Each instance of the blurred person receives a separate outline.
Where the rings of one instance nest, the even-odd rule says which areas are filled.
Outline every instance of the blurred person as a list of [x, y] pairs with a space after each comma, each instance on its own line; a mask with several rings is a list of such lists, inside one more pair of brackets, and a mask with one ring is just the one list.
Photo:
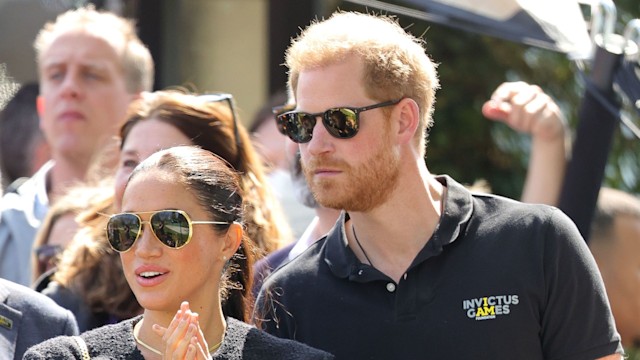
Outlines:
[[[105, 187], [86, 184], [81, 184], [72, 188], [55, 203], [49, 210], [36, 234], [36, 238], [34, 242], [31, 262], [32, 268], [33, 284], [37, 283], [39, 277], [56, 266], [59, 256], [76, 233], [79, 225], [75, 218], [93, 204], [103, 203], [112, 197]], [[42, 283], [36, 286], [43, 286]]]
[[520, 200], [524, 202], [557, 205], [564, 177], [567, 157], [568, 141], [566, 119], [556, 103], [538, 86], [520, 81], [516, 82], [506, 82], [498, 86], [492, 95], [490, 100], [483, 105], [482, 110], [483, 115], [490, 119], [503, 122], [511, 128], [517, 131], [531, 136], [530, 152], [526, 178]]
[[[640, 206], [640, 200], [634, 195], [613, 188], [601, 187], [593, 221], [589, 247], [601, 272], [615, 321], [628, 359], [640, 359], [640, 284], [638, 274], [640, 267]], [[484, 115], [504, 122], [516, 130], [532, 135], [531, 159], [527, 176], [527, 185], [523, 193], [523, 201], [527, 199], [556, 206], [564, 175], [565, 159], [564, 133], [566, 124], [557, 106], [536, 86], [519, 82], [502, 84], [483, 108]], [[512, 108], [517, 103], [520, 109]], [[512, 115], [502, 114], [502, 110]]]
[[293, 233], [293, 237], [296, 239], [302, 236], [307, 226], [315, 218], [313, 209], [305, 206], [299, 201], [292, 190], [295, 175], [291, 171], [290, 163], [294, 154], [287, 151], [286, 144], [292, 142], [278, 129], [275, 119], [275, 112], [286, 111], [287, 96], [285, 92], [277, 92], [269, 100], [256, 114], [249, 130], [253, 144], [263, 160], [267, 174], [267, 179], [283, 209]]
[[133, 104], [127, 120], [121, 130], [121, 157], [116, 177], [116, 206], [121, 197], [123, 188], [130, 173], [137, 164], [156, 151], [176, 145], [196, 145], [210, 151], [228, 161], [241, 175], [243, 189], [246, 193], [247, 221], [247, 234], [257, 244], [260, 257], [292, 242], [292, 235], [285, 216], [266, 178], [264, 166], [250, 139], [246, 129], [233, 109], [233, 97], [229, 94], [221, 94], [197, 95], [178, 90], [167, 90], [149, 94]]
[[13, 193], [6, 194], [0, 203], [0, 276], [27, 285], [31, 282], [30, 256], [35, 235], [49, 207], [74, 184], [85, 179], [92, 162], [102, 150], [109, 147], [125, 117], [129, 103], [143, 92], [151, 90], [153, 78], [153, 63], [150, 53], [137, 36], [133, 22], [107, 12], [99, 12], [90, 7], [68, 11], [58, 16], [54, 22], [47, 23], [38, 34], [34, 44], [40, 80], [40, 94], [38, 101], [41, 128], [50, 147], [52, 160], [43, 165], [34, 175]]
[[28, 348], [45, 340], [61, 335], [78, 335], [78, 329], [75, 319], [71, 312], [59, 306], [49, 298], [27, 287], [0, 278], [0, 358], [20, 360]]
[[[251, 294], [248, 288], [229, 279], [243, 277], [245, 285], [251, 283], [252, 241], [243, 233], [243, 191], [238, 175], [226, 162], [210, 152], [193, 146], [179, 146], [155, 153], [136, 167], [125, 186], [121, 204], [122, 212], [108, 217], [107, 234], [110, 245], [119, 252], [126, 279], [144, 310], [143, 315], [114, 325], [109, 325], [83, 333], [81, 337], [91, 357], [142, 359], [210, 359], [286, 359], [330, 359], [330, 355], [293, 341], [276, 338], [245, 323], [250, 315]], [[23, 359], [71, 358], [80, 351], [77, 339], [70, 337], [58, 337], [32, 347]], [[157, 235], [161, 228], [167, 237]], [[224, 313], [223, 308], [234, 310]]]
[[66, 202], [64, 197], [63, 197], [51, 207], [36, 234], [36, 238], [33, 245], [33, 250], [31, 262], [32, 266], [32, 270], [33, 284], [37, 284], [38, 280], [45, 272], [50, 271], [55, 267], [59, 256], [64, 249], [65, 245], [70, 242], [78, 228], [78, 225], [75, 219], [77, 212], [86, 208], [86, 202], [82, 198], [82, 204], [79, 208], [73, 202]]
[[39, 83], [24, 83], [0, 112], [0, 172], [2, 176], [2, 188], [7, 192], [14, 192], [20, 184], [33, 174], [50, 159], [50, 152], [49, 147], [39, 126], [39, 118], [36, 105], [36, 100], [39, 93]]
[[307, 224], [306, 228], [295, 242], [273, 252], [256, 262], [254, 269], [254, 287], [253, 292], [256, 296], [265, 279], [276, 269], [281, 265], [291, 260], [300, 254], [316, 241], [322, 238], [335, 224], [340, 214], [340, 210], [323, 207], [315, 200], [307, 184], [303, 174], [300, 162], [300, 153], [297, 144], [287, 139], [287, 151], [291, 151], [295, 154], [289, 162], [292, 181], [292, 186], [290, 186], [288, 192], [293, 195], [298, 202], [308, 208], [313, 210], [315, 215]]
[[82, 215], [84, 219], [81, 229], [63, 253], [56, 271], [41, 280], [36, 286], [61, 305], [73, 311], [77, 318], [81, 331], [120, 321], [136, 311], [141, 311], [130, 290], [123, 275], [117, 252], [110, 248], [104, 234], [106, 219], [98, 214], [119, 211], [125, 185], [134, 167], [156, 151], [180, 145], [197, 145], [220, 156], [239, 172], [245, 192], [245, 216], [246, 232], [260, 247], [253, 256], [260, 257], [263, 253], [277, 248], [280, 242], [288, 240], [287, 225], [283, 215], [279, 212], [269, 188], [264, 182], [264, 175], [261, 162], [253, 149], [246, 131], [239, 121], [235, 121], [230, 94], [209, 95], [201, 97], [178, 90], [148, 92], [132, 103], [127, 119], [120, 132], [121, 150], [114, 183], [98, 188], [95, 192], [104, 195], [104, 199], [97, 203], [98, 208], [89, 209]]
[[256, 318], [268, 332], [325, 350], [342, 359], [437, 358], [504, 358], [537, 359], [562, 357], [620, 359], [622, 350], [600, 274], [583, 238], [569, 218], [557, 209], [547, 205], [527, 204], [493, 195], [472, 193], [450, 177], [431, 175], [424, 160], [438, 81], [435, 65], [425, 52], [422, 41], [409, 34], [393, 19], [382, 15], [337, 12], [327, 20], [313, 22], [293, 41], [286, 54], [290, 91], [295, 97], [296, 109], [278, 117], [289, 137], [300, 145], [302, 168], [316, 200], [323, 206], [344, 210], [329, 234], [273, 273], [262, 286], [256, 305]]
[[286, 108], [287, 98], [286, 92], [280, 92], [273, 94], [267, 101], [257, 112], [254, 117], [248, 130], [255, 148], [260, 155], [264, 163], [268, 173], [280, 169], [287, 171], [287, 157], [285, 149], [285, 141], [287, 137], [279, 131], [275, 120], [274, 111], [280, 107]]
[[62, 307], [70, 310], [76, 318], [81, 333], [108, 324], [113, 324], [140, 314], [142, 310], [124, 277], [121, 263], [117, 254], [108, 244], [105, 231], [108, 218], [104, 215], [116, 212], [113, 201], [113, 183], [111, 179], [93, 185], [96, 194], [103, 193], [88, 202], [84, 210], [75, 217], [78, 227], [70, 242], [60, 255], [55, 268], [42, 274], [33, 286]]
[[629, 359], [640, 359], [640, 198], [631, 194], [615, 189], [603, 187], [600, 191], [594, 216], [589, 246], [601, 271], [617, 328], [620, 333], [625, 351], [635, 355]]

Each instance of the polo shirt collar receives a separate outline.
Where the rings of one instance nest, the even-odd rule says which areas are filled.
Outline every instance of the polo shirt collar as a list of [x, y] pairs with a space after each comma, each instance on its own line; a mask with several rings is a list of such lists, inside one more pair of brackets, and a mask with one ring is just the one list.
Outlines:
[[[443, 250], [445, 246], [453, 242], [462, 234], [473, 212], [473, 205], [471, 193], [463, 186], [448, 176], [442, 175], [435, 178], [447, 188], [444, 199], [444, 207], [442, 216], [433, 234], [425, 246], [418, 254], [409, 269], [416, 266], [431, 257], [439, 255]], [[324, 260], [336, 277], [347, 278], [370, 267], [361, 263], [348, 245], [345, 230], [345, 222], [350, 218], [347, 212], [343, 211], [336, 224], [329, 232], [325, 243], [326, 249]]]

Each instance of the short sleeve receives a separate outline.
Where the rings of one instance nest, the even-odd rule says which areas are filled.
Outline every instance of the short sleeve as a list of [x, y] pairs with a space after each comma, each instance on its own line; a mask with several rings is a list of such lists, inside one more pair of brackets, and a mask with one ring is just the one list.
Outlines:
[[546, 231], [544, 255], [545, 307], [542, 311], [541, 330], [541, 340], [545, 359], [593, 359], [616, 353], [622, 353], [622, 349], [601, 276], [590, 250], [573, 222], [557, 208], [550, 213]]

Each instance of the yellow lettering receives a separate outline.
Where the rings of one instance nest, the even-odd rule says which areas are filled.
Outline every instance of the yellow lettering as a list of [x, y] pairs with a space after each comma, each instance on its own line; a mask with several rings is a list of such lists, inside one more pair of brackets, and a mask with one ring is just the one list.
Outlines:
[[495, 306], [489, 306], [491, 307], [484, 307], [485, 315], [495, 315]]

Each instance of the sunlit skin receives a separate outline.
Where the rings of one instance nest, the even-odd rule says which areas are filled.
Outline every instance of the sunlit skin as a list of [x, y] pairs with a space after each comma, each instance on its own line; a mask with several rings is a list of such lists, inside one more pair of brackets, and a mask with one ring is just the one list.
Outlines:
[[621, 335], [623, 346], [628, 347], [640, 345], [640, 219], [629, 216], [621, 215], [614, 219], [612, 238], [592, 243], [591, 249], [601, 271], [616, 324], [617, 329]]
[[84, 171], [97, 151], [115, 136], [125, 116], [129, 103], [138, 95], [130, 93], [126, 86], [125, 79], [118, 50], [105, 40], [85, 32], [71, 32], [58, 37], [41, 55], [41, 61], [39, 65], [41, 88], [40, 92], [41, 126], [49, 143], [54, 158], [69, 162], [71, 167], [76, 167], [80, 172]]
[[[326, 207], [356, 211], [368, 211], [383, 203], [392, 191], [396, 183], [399, 169], [399, 150], [391, 144], [389, 132], [379, 130], [389, 128], [382, 109], [373, 109], [360, 114], [360, 129], [355, 137], [348, 139], [338, 139], [329, 134], [318, 117], [311, 141], [300, 145], [303, 166], [307, 180], [319, 203]], [[363, 86], [341, 86], [345, 84], [361, 84], [362, 66], [359, 61], [351, 60], [345, 62], [305, 71], [300, 74], [297, 92], [297, 110], [312, 113], [322, 112], [330, 108], [341, 106], [359, 107], [373, 104], [382, 101], [372, 99], [366, 95]]]
[[565, 145], [566, 135], [566, 121], [561, 111], [555, 102], [538, 86], [528, 84], [524, 82], [507, 82], [500, 85], [493, 93], [490, 100], [484, 103], [482, 107], [482, 114], [491, 120], [503, 122], [514, 130], [531, 136], [531, 148], [528, 168], [521, 198], [523, 202], [557, 205], [566, 167], [567, 149]]
[[[232, 225], [227, 233], [218, 235], [211, 224], [193, 225], [193, 237], [187, 245], [179, 249], [172, 249], [161, 243], [150, 230], [148, 224], [144, 224], [142, 233], [129, 251], [120, 254], [126, 279], [144, 311], [143, 323], [140, 330], [140, 339], [157, 349], [164, 349], [165, 357], [174, 353], [187, 354], [188, 349], [192, 348], [191, 354], [196, 358], [204, 358], [205, 354], [196, 357], [196, 346], [190, 347], [191, 339], [201, 328], [204, 336], [198, 343], [202, 349], [207, 349], [207, 343], [214, 344], [218, 342], [224, 330], [224, 319], [220, 304], [219, 289], [222, 270], [225, 262], [237, 249], [242, 232], [237, 224]], [[168, 209], [182, 209], [194, 220], [213, 220], [184, 185], [171, 176], [156, 170], [135, 176], [125, 189], [122, 204], [122, 212], [141, 212]], [[161, 328], [170, 328], [170, 333], [164, 341], [160, 333], [166, 333]], [[142, 221], [148, 221], [150, 214], [141, 214]], [[176, 315], [173, 327], [169, 326]]]
[[125, 186], [130, 174], [137, 165], [152, 154], [159, 150], [181, 145], [192, 145], [192, 141], [175, 127], [165, 122], [154, 119], [147, 119], [139, 122], [132, 127], [123, 145], [115, 178], [115, 202], [116, 208], [120, 208], [120, 201], [123, 195]]
[[[360, 114], [360, 128], [355, 137], [348, 139], [339, 139], [331, 136], [319, 121], [314, 128], [311, 141], [300, 145], [302, 162], [306, 177], [318, 202], [327, 207], [348, 210], [351, 220], [347, 227], [347, 236], [350, 247], [362, 262], [371, 263], [380, 271], [398, 281], [429, 237], [435, 228], [439, 218], [443, 186], [430, 176], [415, 138], [419, 120], [419, 110], [415, 101], [405, 97], [397, 105], [367, 111]], [[321, 112], [333, 107], [346, 106], [359, 107], [394, 99], [372, 99], [367, 95], [363, 82], [364, 66], [360, 58], [353, 56], [345, 60], [320, 67], [305, 70], [300, 73], [296, 93], [296, 110], [312, 113]], [[355, 242], [352, 228], [358, 228], [358, 236], [366, 249], [368, 260]]]
[[[189, 244], [180, 249], [172, 249], [161, 243], [146, 226], [130, 251], [121, 254], [125, 275], [139, 302], [145, 309], [156, 310], [171, 309], [172, 312], [178, 309], [182, 300], [189, 300], [192, 307], [198, 311], [209, 302], [212, 294], [216, 294], [219, 283], [218, 278], [222, 267], [222, 263], [217, 270], [214, 266], [216, 258], [220, 258], [220, 248], [214, 245], [217, 241], [222, 246], [212, 225], [194, 225], [193, 236]], [[156, 172], [135, 177], [125, 191], [122, 204], [122, 212], [142, 212], [169, 209], [182, 209], [194, 220], [211, 220], [208, 215], [197, 202], [194, 196], [182, 185], [167, 177]], [[155, 271], [163, 274], [152, 278], [140, 277], [140, 271]], [[141, 214], [142, 221], [148, 221], [150, 214]], [[171, 294], [181, 294], [180, 298], [176, 296]]]

